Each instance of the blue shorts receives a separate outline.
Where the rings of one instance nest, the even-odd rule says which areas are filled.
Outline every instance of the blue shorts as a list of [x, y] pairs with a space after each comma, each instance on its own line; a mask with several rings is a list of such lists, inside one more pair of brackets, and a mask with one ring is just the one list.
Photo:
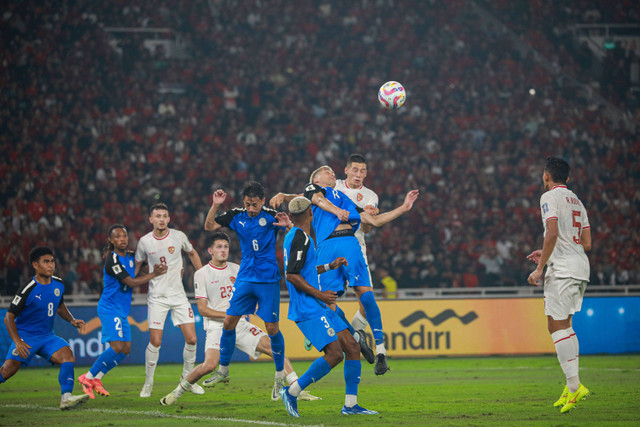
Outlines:
[[337, 292], [340, 296], [346, 291], [345, 286], [353, 287], [360, 286], [372, 286], [367, 264], [356, 236], [344, 236], [327, 239], [320, 244], [317, 249], [317, 265], [324, 265], [332, 262], [338, 257], [346, 257], [348, 264], [347, 266], [341, 266], [337, 269], [328, 271], [319, 275], [321, 291], [330, 290]]
[[98, 309], [98, 315], [101, 321], [102, 343], [104, 343], [116, 341], [131, 342], [131, 334], [130, 325], [127, 317], [122, 317], [117, 313], [110, 311], [105, 311]]
[[279, 282], [269, 283], [262, 283], [240, 282], [236, 281], [234, 285], [234, 292], [231, 298], [227, 314], [234, 316], [240, 316], [248, 314], [255, 314], [267, 323], [274, 323], [279, 321], [280, 295], [280, 289]]
[[327, 345], [337, 340], [337, 334], [348, 328], [344, 322], [336, 313], [327, 307], [323, 313], [312, 319], [296, 322], [297, 325], [306, 338], [311, 342], [318, 351], [322, 351]]
[[46, 360], [50, 362], [52, 355], [59, 350], [65, 347], [69, 347], [69, 344], [63, 339], [53, 334], [49, 335], [39, 336], [26, 336], [22, 337], [23, 341], [31, 347], [29, 350], [29, 354], [26, 358], [22, 358], [15, 350], [15, 343], [12, 343], [8, 351], [5, 359], [9, 359], [19, 361], [26, 366], [35, 355], [38, 355]]

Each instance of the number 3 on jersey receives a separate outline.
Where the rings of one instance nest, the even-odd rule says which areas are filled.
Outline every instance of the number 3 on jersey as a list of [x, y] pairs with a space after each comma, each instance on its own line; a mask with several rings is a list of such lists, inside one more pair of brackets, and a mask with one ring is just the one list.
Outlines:
[[581, 242], [581, 237], [582, 225], [580, 221], [581, 212], [579, 211], [574, 211], [576, 210], [572, 211], [573, 223], [573, 227], [577, 228], [577, 236], [573, 236], [573, 239], [575, 243], [580, 244]]

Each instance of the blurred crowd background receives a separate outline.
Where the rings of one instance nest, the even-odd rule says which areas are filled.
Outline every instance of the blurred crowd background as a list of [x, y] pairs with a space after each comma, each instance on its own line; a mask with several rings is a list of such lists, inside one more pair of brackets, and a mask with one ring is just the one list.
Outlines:
[[[533, 266], [524, 257], [543, 243], [539, 203], [543, 162], [548, 155], [563, 156], [572, 166], [570, 186], [586, 205], [592, 226], [591, 283], [609, 285], [640, 283], [640, 169], [638, 51], [616, 43], [601, 59], [588, 45], [577, 43], [569, 29], [576, 23], [640, 23], [640, 4], [632, 1], [448, 1], [212, 0], [6, 1], [0, 21], [0, 196], [3, 204], [0, 225], [0, 294], [10, 295], [29, 278], [28, 250], [43, 243], [54, 248], [58, 260], [57, 273], [74, 294], [101, 293], [102, 253], [109, 224], [122, 223], [128, 227], [132, 250], [140, 237], [150, 231], [147, 207], [158, 201], [170, 206], [171, 226], [185, 231], [205, 261], [203, 222], [214, 190], [222, 187], [230, 196], [224, 210], [241, 204], [239, 194], [248, 179], [262, 182], [269, 198], [278, 191], [301, 192], [311, 170], [329, 163], [341, 179], [348, 154], [356, 152], [367, 156], [369, 172], [365, 184], [379, 194], [382, 212], [399, 205], [409, 189], [420, 188], [421, 196], [411, 213], [369, 234], [368, 251], [375, 282], [390, 274], [401, 288], [499, 286], [524, 286]], [[376, 99], [378, 87], [387, 80], [401, 81], [408, 93], [406, 105], [397, 111], [382, 110]], [[185, 284], [190, 290], [193, 268], [186, 260]], [[232, 239], [232, 260], [240, 261], [238, 240]]]

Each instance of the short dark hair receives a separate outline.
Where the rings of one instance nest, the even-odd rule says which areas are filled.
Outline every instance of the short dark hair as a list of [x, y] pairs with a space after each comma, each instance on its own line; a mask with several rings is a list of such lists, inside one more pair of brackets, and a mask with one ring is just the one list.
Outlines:
[[220, 231], [218, 231], [209, 235], [206, 239], [206, 247], [208, 248], [212, 246], [216, 241], [220, 240], [224, 240], [230, 243], [230, 239], [228, 235], [224, 232]]
[[253, 197], [257, 197], [261, 199], [265, 197], [263, 185], [255, 181], [251, 181], [253, 182], [248, 183], [243, 190], [242, 194], [243, 198], [246, 197], [252, 198]]
[[154, 203], [149, 209], [149, 215], [151, 215], [152, 214], [154, 210], [166, 210], [168, 213], [169, 211], [169, 210], [168, 206], [164, 203]]
[[564, 160], [560, 158], [554, 157], [547, 157], [545, 165], [544, 170], [549, 173], [553, 182], [558, 183], [566, 183], [569, 177], [570, 167], [568, 163]]
[[347, 167], [348, 167], [353, 163], [362, 163], [366, 164], [366, 160], [364, 156], [360, 154], [354, 153], [349, 156], [347, 163]]
[[50, 255], [53, 256], [54, 254], [52, 249], [48, 247], [43, 246], [39, 246], [34, 248], [30, 251], [29, 256], [30, 263], [37, 262], [38, 262], [41, 257], [46, 255]]

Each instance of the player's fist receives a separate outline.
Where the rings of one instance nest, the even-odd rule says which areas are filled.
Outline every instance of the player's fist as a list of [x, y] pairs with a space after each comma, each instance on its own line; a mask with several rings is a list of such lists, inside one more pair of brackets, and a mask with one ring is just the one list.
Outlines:
[[343, 265], [348, 265], [347, 260], [346, 258], [342, 257], [337, 257], [336, 259], [329, 264], [331, 269], [336, 269]]
[[283, 193], [277, 193], [276, 195], [271, 198], [269, 203], [271, 208], [276, 209], [283, 203], [285, 198], [285, 194]]
[[166, 273], [168, 268], [166, 265], [160, 264], [155, 264], [153, 269], [153, 273], [157, 276], [161, 275]]
[[531, 285], [536, 286], [540, 286], [541, 284], [540, 279], [542, 275], [542, 270], [536, 269], [529, 275], [528, 279], [528, 283]]
[[371, 205], [368, 205], [363, 208], [364, 212], [365, 212], [370, 215], [373, 216], [377, 215], [379, 213], [379, 209], [378, 208]]
[[533, 262], [537, 265], [538, 265], [541, 257], [542, 252], [543, 251], [539, 249], [534, 251], [526, 257], [529, 260]]
[[345, 222], [349, 220], [349, 212], [348, 210], [338, 209], [338, 217], [341, 221]]
[[319, 296], [319, 299], [323, 302], [328, 305], [333, 305], [336, 301], [338, 296], [336, 292], [327, 290], [328, 291], [322, 291]]
[[217, 206], [221, 206], [224, 202], [226, 199], [226, 193], [221, 189], [217, 189], [213, 194], [213, 205]]
[[414, 203], [417, 199], [419, 195], [419, 189], [409, 191], [405, 197], [405, 199], [403, 205], [406, 210], [407, 211], [411, 210]]
[[83, 320], [79, 319], [74, 319], [69, 323], [73, 326], [77, 328], [81, 331], [83, 330], [85, 326], [85, 322]]

